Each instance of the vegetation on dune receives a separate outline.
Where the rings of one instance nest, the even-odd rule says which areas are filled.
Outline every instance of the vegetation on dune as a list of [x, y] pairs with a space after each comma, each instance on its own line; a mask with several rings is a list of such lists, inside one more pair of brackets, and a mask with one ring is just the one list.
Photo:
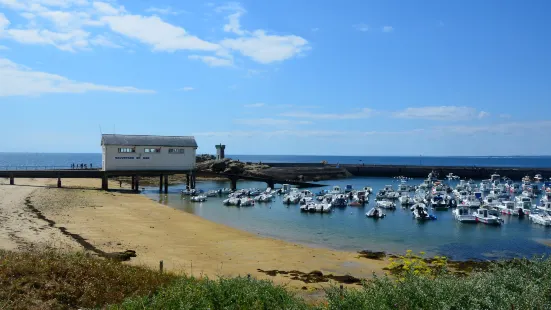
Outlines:
[[151, 294], [164, 285], [173, 281], [177, 277], [169, 274], [160, 274], [150, 269], [126, 265], [113, 260], [101, 259], [82, 253], [67, 253], [48, 249], [43, 250], [20, 252], [0, 251], [0, 309], [67, 309], [100, 307], [110, 303], [118, 303], [131, 296], [142, 296]]
[[144, 268], [126, 265], [119, 262], [94, 257], [80, 253], [64, 253], [48, 250], [44, 251], [18, 253], [0, 251], [0, 309], [65, 309], [88, 308], [135, 309], [387, 309], [551, 309], [551, 260], [542, 258], [492, 263], [487, 270], [458, 275], [449, 266], [445, 257], [427, 259], [410, 252], [391, 261], [389, 267], [392, 275], [371, 279], [358, 289], [332, 287], [326, 290], [326, 296], [314, 304], [306, 302], [284, 287], [275, 285], [269, 281], [245, 277], [212, 279], [164, 274]]

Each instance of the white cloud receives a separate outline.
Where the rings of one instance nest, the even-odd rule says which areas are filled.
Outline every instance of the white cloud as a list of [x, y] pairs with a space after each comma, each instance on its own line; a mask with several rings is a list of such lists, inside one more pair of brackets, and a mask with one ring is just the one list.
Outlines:
[[5, 58], [0, 58], [0, 86], [0, 96], [33, 96], [50, 93], [81, 93], [93, 91], [127, 93], [155, 93], [151, 90], [145, 90], [127, 86], [122, 87], [97, 84], [86, 82], [78, 82], [59, 75], [37, 71], [31, 69], [17, 64]]
[[202, 40], [195, 36], [190, 35], [182, 28], [165, 22], [157, 16], [152, 16], [148, 17], [137, 15], [124, 15], [122, 16], [107, 16], [102, 18], [109, 26], [113, 31], [131, 38], [136, 39], [141, 42], [153, 46], [154, 50], [163, 51], [190, 50], [194, 50], [215, 51], [219, 49], [219, 45]]
[[354, 28], [359, 31], [364, 32], [370, 31], [368, 30], [370, 29], [368, 25], [363, 23], [358, 24], [354, 25]]
[[199, 60], [212, 67], [214, 67], [233, 66], [233, 61], [230, 59], [226, 59], [213, 56], [189, 55], [191, 56], [188, 56], [188, 59], [195, 60]]
[[118, 8], [113, 7], [113, 6], [108, 3], [104, 2], [93, 2], [93, 6], [96, 11], [100, 14], [105, 15], [117, 15], [122, 13], [126, 11], [125, 10], [123, 6], [121, 6]]
[[190, 86], [187, 86], [182, 88], [179, 90], [186, 92], [195, 90], [194, 89], [194, 88]]
[[362, 119], [367, 118], [373, 116], [375, 112], [368, 108], [364, 108], [354, 113], [323, 113], [301, 112], [289, 112], [280, 114], [280, 116], [297, 118], [318, 119], [340, 120], [345, 119]]
[[301, 37], [293, 35], [282, 36], [278, 35], [268, 35], [262, 30], [256, 30], [250, 36], [242, 37], [235, 39], [225, 39], [220, 42], [222, 46], [229, 49], [238, 51], [242, 54], [249, 57], [258, 62], [265, 64], [273, 62], [286, 60], [293, 57], [310, 48], [307, 41]]
[[10, 22], [4, 14], [0, 12], [0, 35], [3, 31], [3, 30], [7, 28], [10, 24]]
[[382, 29], [383, 32], [388, 32], [386, 33], [391, 32], [395, 29], [391, 26], [384, 26]]
[[265, 103], [255, 103], [253, 104], [249, 104], [243, 106], [246, 108], [257, 108], [264, 107], [265, 105]]
[[388, 135], [392, 136], [415, 135], [425, 132], [425, 129], [412, 129], [414, 130], [396, 131], [349, 131], [327, 130], [286, 130], [264, 131], [258, 131], [254, 130], [248, 131], [236, 131], [214, 132], [197, 132], [192, 134], [195, 136], [220, 137], [260, 137], [267, 138], [280, 136], [283, 137], [288, 137], [292, 136], [304, 138], [312, 138], [316, 137], [320, 138], [362, 136], [373, 136]]
[[490, 114], [489, 113], [484, 111], [480, 111], [478, 114], [478, 118], [482, 119], [483, 118], [488, 117]]
[[30, 44], [35, 44], [52, 45], [63, 51], [69, 51], [73, 52], [79, 49], [84, 49], [88, 47], [88, 39], [89, 33], [81, 30], [74, 30], [67, 32], [54, 32], [49, 30], [27, 29], [10, 29], [6, 31], [11, 38], [19, 43]]
[[103, 35], [97, 35], [97, 36], [90, 40], [90, 44], [97, 46], [101, 46], [111, 48], [122, 48], [122, 46], [114, 43], [105, 36]]
[[305, 125], [312, 124], [312, 122], [303, 120], [299, 121], [285, 119], [263, 118], [255, 118], [253, 119], [238, 119], [234, 120], [234, 123], [242, 125], [257, 126], [270, 126], [291, 125]]
[[397, 118], [416, 119], [438, 120], [443, 121], [450, 121], [467, 120], [484, 117], [488, 115], [488, 113], [483, 111], [478, 112], [475, 108], [460, 106], [427, 106], [429, 107], [409, 108], [393, 113], [393, 116]]
[[179, 15], [185, 12], [183, 11], [176, 11], [174, 10], [170, 7], [161, 8], [155, 7], [151, 7], [147, 9], [146, 8], [146, 12], [152, 13], [156, 13], [166, 15]]
[[551, 129], [551, 121], [546, 120], [544, 121], [518, 122], [501, 123], [479, 126], [448, 126], [438, 127], [437, 130], [445, 131], [457, 134], [465, 134], [469, 135], [476, 134], [492, 134], [515, 135], [524, 135], [528, 132], [532, 132], [535, 130], [540, 130], [542, 131]]
[[9, 48], [5, 46], [1, 45], [0, 46], [0, 50], [9, 50]]

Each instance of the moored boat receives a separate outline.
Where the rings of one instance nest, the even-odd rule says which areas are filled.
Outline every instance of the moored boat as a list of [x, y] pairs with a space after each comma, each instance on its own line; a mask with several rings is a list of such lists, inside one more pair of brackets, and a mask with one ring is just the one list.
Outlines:
[[477, 221], [476, 217], [472, 214], [471, 213], [469, 209], [465, 207], [461, 207], [452, 211], [456, 220], [460, 222], [469, 223], [476, 223]]
[[473, 211], [473, 215], [476, 217], [476, 221], [479, 222], [489, 225], [501, 225], [502, 221], [503, 220], [498, 217], [490, 214], [489, 210], [485, 208], [481, 208], [474, 212]]
[[366, 213], [366, 217], [371, 218], [377, 218], [375, 219], [383, 218], [387, 215], [383, 213], [382, 209], [378, 207], [375, 207], [371, 209]]

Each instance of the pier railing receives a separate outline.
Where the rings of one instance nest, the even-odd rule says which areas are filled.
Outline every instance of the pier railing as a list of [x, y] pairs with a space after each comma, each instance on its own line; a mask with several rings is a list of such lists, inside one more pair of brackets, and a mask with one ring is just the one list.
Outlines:
[[0, 166], [0, 171], [13, 171], [11, 170], [19, 171], [23, 171], [28, 170], [26, 171], [48, 170], [99, 170], [99, 168], [98, 167], [94, 168], [86, 167], [88, 168], [80, 168], [80, 166], [76, 167], [69, 166], [65, 166], [43, 165], [28, 165], [24, 166], [20, 165], [8, 165], [6, 166]]

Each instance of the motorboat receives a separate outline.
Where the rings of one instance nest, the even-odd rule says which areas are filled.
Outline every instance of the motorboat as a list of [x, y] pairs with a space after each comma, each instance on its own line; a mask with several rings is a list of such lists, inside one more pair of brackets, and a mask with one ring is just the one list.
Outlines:
[[208, 197], [215, 197], [219, 195], [219, 192], [216, 190], [211, 190], [207, 191], [205, 195]]
[[332, 201], [331, 200], [331, 205], [334, 207], [346, 207], [347, 205], [347, 200], [345, 195], [344, 194], [340, 194], [338, 195], [334, 195]]
[[443, 195], [436, 195], [431, 198], [430, 203], [431, 207], [435, 209], [448, 209], [448, 205], [445, 200]]
[[436, 220], [436, 216], [429, 214], [428, 210], [425, 204], [417, 204], [411, 207], [413, 217], [418, 220]]
[[255, 202], [254, 199], [249, 198], [245, 197], [240, 199], [240, 203], [237, 205], [243, 207], [253, 206]]
[[490, 180], [484, 180], [480, 183], [479, 190], [484, 193], [489, 193], [492, 188], [492, 186]]
[[431, 179], [427, 179], [423, 181], [424, 182], [419, 185], [419, 188], [426, 190], [432, 187], [432, 181]]
[[371, 218], [380, 219], [378, 218], [383, 218], [387, 215], [384, 213], [383, 213], [382, 209], [378, 207], [375, 207], [371, 209], [366, 213], [366, 217]]
[[304, 198], [304, 197], [308, 197], [313, 198], [314, 196], [314, 194], [309, 190], [303, 190], [300, 192], [300, 196]]
[[373, 190], [372, 187], [369, 187], [367, 186], [362, 189], [362, 190], [366, 192], [368, 194], [366, 195], [370, 195], [371, 194]]
[[481, 208], [476, 210], [473, 214], [476, 218], [476, 221], [479, 222], [489, 225], [501, 225], [502, 221], [503, 220], [498, 217], [490, 214], [488, 209], [484, 208]]
[[[518, 201], [515, 202], [515, 209], [518, 213], [519, 216], [520, 215], [530, 214], [533, 206], [531, 200], [529, 200], [525, 197], [524, 196], [525, 199]], [[513, 214], [513, 215], [517, 215], [518, 214]]]
[[413, 198], [406, 194], [402, 193], [402, 194], [398, 199], [401, 206], [407, 206], [412, 205], [415, 203]]
[[500, 212], [501, 214], [505, 214], [512, 215], [515, 211], [516, 207], [515, 206], [515, 202], [511, 201], [503, 201], [501, 204], [496, 207]]
[[541, 201], [542, 205], [543, 204], [546, 202], [551, 202], [551, 192], [546, 192], [543, 196], [540, 201]]
[[353, 190], [353, 189], [352, 185], [348, 184], [344, 186], [346, 187], [345, 188], [344, 192], [347, 193], [352, 192]]
[[543, 203], [542, 205], [537, 207], [538, 210], [546, 211], [551, 212], [551, 202], [548, 201], [548, 202]]
[[501, 176], [499, 174], [495, 173], [490, 176], [490, 181], [494, 182], [498, 182], [498, 184], [501, 180]]
[[295, 204], [299, 203], [300, 199], [301, 199], [300, 196], [292, 193], [288, 193], [290, 194], [285, 194], [283, 198], [283, 203], [286, 204]]
[[207, 196], [203, 195], [199, 195], [197, 196], [193, 196], [189, 199], [193, 202], [203, 202], [207, 200]]
[[320, 204], [322, 208], [321, 207], [321, 212], [324, 213], [329, 213], [331, 212], [333, 208], [331, 204], [332, 203], [330, 203], [326, 201], [324, 201], [324, 202]]
[[300, 207], [300, 212], [308, 212], [309, 205], [303, 205], [301, 206]]
[[540, 212], [536, 212], [529, 215], [529, 219], [534, 223], [545, 226], [551, 226], [551, 213], [548, 211], [538, 211]]
[[312, 197], [302, 197], [301, 199], [300, 197], [299, 204], [302, 205], [307, 204], [311, 202], [314, 202], [314, 198]]
[[468, 208], [464, 207], [460, 207], [452, 211], [456, 220], [460, 222], [467, 223], [476, 223], [477, 221], [476, 217], [472, 214]]
[[461, 206], [464, 206], [470, 208], [478, 208], [481, 206], [481, 202], [480, 201], [477, 197], [473, 195], [469, 195], [468, 197], [461, 202]]
[[486, 205], [494, 207], [497, 207], [499, 204], [499, 200], [491, 196], [486, 196], [483, 200], [483, 204]]
[[312, 213], [316, 213], [317, 211], [317, 204], [316, 204], [312, 202], [312, 203], [307, 204], [307, 208], [308, 212]]
[[383, 209], [395, 209], [396, 207], [395, 203], [391, 201], [387, 200], [381, 200], [376, 202], [376, 206]]
[[330, 194], [337, 195], [342, 193], [342, 188], [341, 190], [340, 186], [333, 186], [333, 188], [330, 193]]
[[264, 193], [265, 194], [261, 194], [255, 197], [254, 200], [258, 202], [271, 202], [274, 198], [274, 196], [273, 195]]
[[227, 206], [236, 206], [240, 204], [240, 198], [232, 197], [223, 200], [223, 204]]
[[538, 182], [538, 183], [542, 181], [543, 180], [543, 176], [542, 178], [541, 174], [536, 174], [534, 177], [534, 182]]
[[454, 197], [450, 196], [447, 196], [446, 199], [445, 198], [447, 204], [449, 208], [456, 208], [458, 205], [457, 201]]
[[405, 193], [409, 193], [409, 191], [410, 191], [408, 186], [406, 183], [402, 183], [398, 185], [397, 193], [398, 191], [401, 194]]

